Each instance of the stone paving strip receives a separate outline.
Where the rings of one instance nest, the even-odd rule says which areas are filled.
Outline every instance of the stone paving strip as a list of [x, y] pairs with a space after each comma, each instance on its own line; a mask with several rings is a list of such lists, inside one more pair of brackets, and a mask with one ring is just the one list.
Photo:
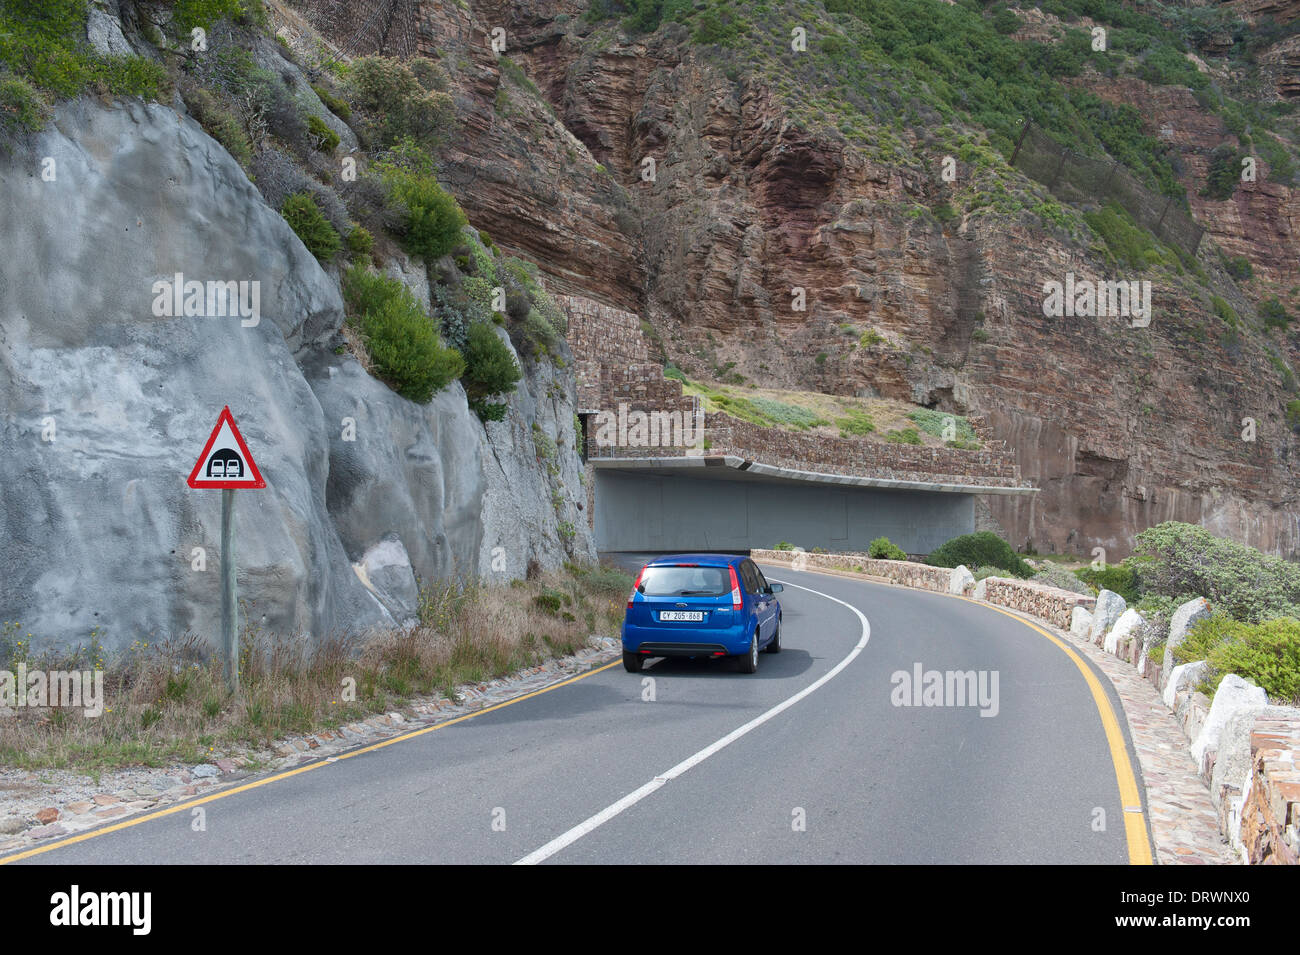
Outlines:
[[269, 748], [232, 753], [195, 766], [177, 764], [167, 768], [134, 768], [104, 772], [98, 782], [83, 773], [61, 770], [0, 769], [0, 855], [18, 852], [55, 838], [73, 835], [150, 810], [209, 795], [242, 782], [327, 758], [342, 752], [471, 713], [535, 692], [621, 657], [621, 643], [613, 637], [597, 637], [588, 648], [499, 679], [457, 687], [458, 703], [444, 697], [417, 697], [401, 712], [380, 713], [335, 729], [281, 739]]
[[[999, 607], [1002, 611], [1022, 618], [1052, 633], [1096, 665], [1110, 681], [1119, 698], [1139, 762], [1141, 782], [1145, 787], [1150, 828], [1158, 864], [1224, 865], [1243, 864], [1220, 834], [1217, 810], [1189, 752], [1185, 734], [1155, 688], [1128, 662], [1045, 620], [1017, 610]], [[901, 586], [885, 578], [836, 568], [817, 566], [816, 572]]]

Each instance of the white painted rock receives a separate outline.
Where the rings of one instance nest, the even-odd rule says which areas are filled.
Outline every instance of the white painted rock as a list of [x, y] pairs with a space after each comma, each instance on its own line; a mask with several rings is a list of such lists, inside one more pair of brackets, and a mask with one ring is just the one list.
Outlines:
[[977, 600], [985, 600], [987, 591], [987, 582], [989, 578], [985, 578], [977, 581], [971, 596]]
[[1168, 680], [1163, 690], [1162, 698], [1166, 706], [1172, 710], [1175, 706], [1178, 693], [1186, 687], [1195, 687], [1205, 676], [1208, 666], [1208, 661], [1195, 661], [1173, 667]]
[[1145, 624], [1145, 620], [1137, 610], [1130, 608], [1123, 612], [1105, 637], [1103, 648], [1108, 653], [1115, 653], [1121, 640], [1126, 638]]
[[1236, 674], [1227, 674], [1220, 682], [1204, 724], [1191, 747], [1191, 754], [1198, 767], [1198, 772], [1203, 770], [1207, 753], [1217, 751], [1221, 734], [1230, 717], [1248, 708], [1261, 708], [1267, 705], [1267, 698], [1263, 689], [1248, 682]]
[[1164, 659], [1162, 663], [1161, 678], [1162, 686], [1168, 682], [1175, 664], [1172, 650], [1184, 642], [1191, 627], [1198, 621], [1210, 615], [1210, 606], [1204, 598], [1198, 597], [1181, 604], [1174, 612], [1171, 618], [1169, 636], [1166, 643]]
[[1085, 608], [1077, 606], [1072, 610], [1070, 624], [1070, 632], [1075, 635], [1080, 636], [1087, 636], [1090, 632], [1093, 618], [1093, 614]]
[[1092, 615], [1091, 627], [1089, 633], [1089, 640], [1095, 644], [1100, 644], [1107, 633], [1127, 608], [1126, 602], [1122, 596], [1109, 590], [1103, 589], [1098, 595]]
[[948, 592], [952, 594], [964, 594], [968, 588], [973, 588], [976, 582], [970, 570], [963, 565], [959, 565], [951, 572]]

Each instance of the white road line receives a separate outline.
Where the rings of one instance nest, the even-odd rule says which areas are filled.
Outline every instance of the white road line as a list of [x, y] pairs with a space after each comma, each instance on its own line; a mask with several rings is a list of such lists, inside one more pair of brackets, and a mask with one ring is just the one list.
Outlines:
[[676, 778], [817, 690], [849, 665], [866, 646], [870, 637], [870, 624], [864, 614], [847, 602], [813, 589], [782, 581], [785, 586], [804, 590], [845, 606], [852, 610], [861, 622], [862, 631], [861, 638], [848, 655], [833, 668], [810, 685], [671, 768], [591, 817], [514, 863], [516, 865], [533, 865], [544, 861], [634, 805], [670, 781]]

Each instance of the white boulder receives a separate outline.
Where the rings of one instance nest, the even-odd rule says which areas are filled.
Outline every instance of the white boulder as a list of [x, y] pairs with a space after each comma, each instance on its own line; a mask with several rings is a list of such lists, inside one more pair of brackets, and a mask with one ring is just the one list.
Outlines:
[[1092, 615], [1091, 628], [1089, 632], [1089, 640], [1095, 644], [1100, 644], [1107, 633], [1128, 607], [1122, 596], [1109, 590], [1104, 589], [1098, 594]]
[[1145, 620], [1137, 610], [1129, 608], [1122, 613], [1106, 635], [1103, 647], [1105, 651], [1112, 654], [1116, 652], [1120, 641], [1126, 638], [1145, 624]]
[[1161, 672], [1161, 686], [1166, 685], [1175, 666], [1172, 650], [1184, 642], [1192, 626], [1198, 621], [1210, 615], [1210, 606], [1204, 598], [1198, 597], [1184, 603], [1177, 608], [1171, 617], [1169, 633], [1166, 643]]
[[1208, 667], [1208, 661], [1196, 661], [1174, 666], [1164, 688], [1162, 698], [1166, 706], [1172, 710], [1175, 706], [1178, 693], [1186, 687], [1196, 687], [1205, 677]]
[[968, 568], [963, 565], [959, 565], [951, 572], [948, 590], [950, 594], [963, 594], [976, 583], [975, 578]]
[[1090, 632], [1093, 618], [1093, 614], [1085, 608], [1077, 606], [1072, 610], [1070, 624], [1070, 631], [1073, 635], [1080, 636], [1087, 636]]
[[1248, 682], [1235, 673], [1224, 676], [1215, 693], [1210, 710], [1191, 748], [1191, 754], [1198, 767], [1198, 772], [1204, 770], [1207, 755], [1217, 751], [1221, 735], [1229, 719], [1236, 714], [1250, 708], [1262, 708], [1267, 705], [1267, 698], [1263, 689]]

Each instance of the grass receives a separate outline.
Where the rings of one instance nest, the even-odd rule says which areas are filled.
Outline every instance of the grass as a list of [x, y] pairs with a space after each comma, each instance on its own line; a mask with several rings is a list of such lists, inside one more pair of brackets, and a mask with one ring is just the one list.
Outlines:
[[[962, 447], [973, 449], [980, 446], [968, 421], [962, 416], [918, 407], [905, 402], [882, 398], [864, 398], [780, 389], [739, 387], [729, 385], [688, 380], [679, 368], [668, 366], [664, 375], [683, 382], [683, 394], [701, 396], [706, 412], [724, 411], [733, 416], [757, 425], [838, 437], [883, 441], [891, 431], [909, 432], [904, 440], [911, 443], [940, 447], [945, 445], [943, 422], [949, 417], [953, 418], [958, 440], [967, 439]], [[918, 428], [918, 421], [926, 421], [926, 426]]]
[[[232, 696], [224, 688], [219, 665], [203, 641], [193, 636], [156, 643], [137, 643], [104, 665], [106, 710], [98, 719], [85, 718], [78, 712], [25, 708], [0, 723], [0, 764], [29, 770], [68, 769], [91, 772], [136, 765], [156, 767], [208, 761], [218, 755], [263, 747], [286, 735], [321, 731], [405, 706], [417, 696], [454, 698], [456, 686], [498, 678], [584, 647], [592, 634], [615, 635], [633, 579], [612, 567], [568, 565], [564, 569], [505, 585], [439, 583], [422, 589], [419, 625], [369, 639], [328, 638], [312, 642], [245, 629], [241, 639], [241, 690]], [[32, 657], [29, 640], [19, 648], [30, 668], [67, 669], [95, 664], [94, 654]], [[5, 658], [14, 656], [16, 641], [10, 640]]]

